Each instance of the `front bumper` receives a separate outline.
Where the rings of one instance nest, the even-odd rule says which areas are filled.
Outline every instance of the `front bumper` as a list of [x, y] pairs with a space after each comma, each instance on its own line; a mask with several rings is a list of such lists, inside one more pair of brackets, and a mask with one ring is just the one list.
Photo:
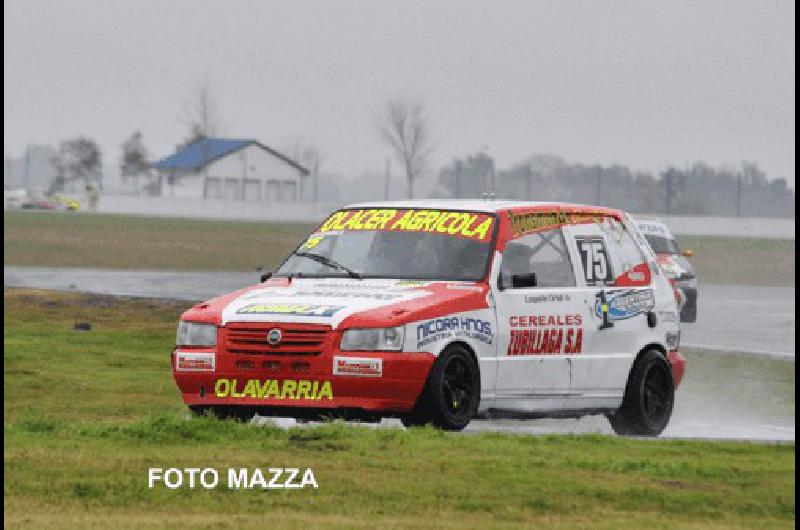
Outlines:
[[[216, 354], [214, 371], [185, 371], [176, 369], [176, 354], [187, 349], [181, 348], [173, 351], [172, 360], [174, 378], [185, 404], [199, 406], [236, 405], [264, 408], [298, 408], [306, 410], [328, 410], [337, 409], [358, 410], [374, 413], [405, 413], [412, 409], [422, 391], [435, 357], [428, 353], [386, 352], [342, 352], [324, 353], [314, 356]], [[381, 368], [378, 376], [375, 370], [369, 370], [369, 374], [343, 374], [341, 369], [335, 370], [334, 364], [343, 360], [363, 360], [364, 365], [379, 363]]]
[[674, 384], [674, 388], [677, 389], [682, 381], [685, 371], [686, 358], [677, 351], [670, 351], [666, 357], [671, 368]]

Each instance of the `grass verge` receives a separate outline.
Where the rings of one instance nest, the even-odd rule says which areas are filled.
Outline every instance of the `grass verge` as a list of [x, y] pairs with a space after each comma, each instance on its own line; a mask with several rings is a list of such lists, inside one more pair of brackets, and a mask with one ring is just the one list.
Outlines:
[[271, 270], [287, 256], [313, 228], [311, 224], [213, 220], [60, 212], [8, 211], [4, 213], [4, 264], [22, 266], [124, 268], [135, 269], [212, 270], [230, 271], [243, 270], [255, 270], [259, 265]]
[[[253, 270], [260, 265], [271, 271], [314, 227], [310, 224], [145, 217], [102, 214], [56, 212], [9, 211], [4, 213], [4, 264], [20, 266], [80, 267], [191, 270]], [[694, 250], [696, 254], [692, 259], [701, 283], [794, 286], [795, 240], [777, 240], [699, 236], [680, 236], [679, 241], [682, 247]]]
[[[529, 526], [632, 528], [719, 527], [792, 527], [794, 523], [794, 446], [686, 441], [647, 441], [598, 436], [525, 436], [502, 434], [455, 435], [430, 429], [367, 429], [338, 423], [303, 429], [262, 428], [204, 418], [187, 420], [169, 371], [169, 354], [181, 303], [13, 289], [4, 291], [4, 519], [10, 527], [264, 527], [326, 526], [339, 527], [496, 527]], [[208, 467], [224, 472], [229, 467], [296, 467], [313, 469], [320, 488], [282, 491], [147, 488], [148, 467]], [[92, 322], [92, 332], [71, 331], [75, 320]]]

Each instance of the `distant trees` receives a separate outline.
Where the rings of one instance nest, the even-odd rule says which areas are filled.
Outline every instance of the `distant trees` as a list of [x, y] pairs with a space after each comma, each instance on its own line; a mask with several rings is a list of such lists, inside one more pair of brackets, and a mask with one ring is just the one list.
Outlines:
[[413, 198], [414, 182], [421, 174], [425, 166], [427, 158], [432, 150], [429, 127], [421, 104], [408, 102], [401, 99], [395, 99], [388, 102], [378, 127], [381, 139], [390, 147], [394, 156], [403, 168], [407, 182], [408, 198]]
[[85, 137], [81, 136], [76, 138], [60, 141], [58, 152], [52, 162], [57, 174], [49, 188], [50, 193], [62, 191], [72, 182], [83, 181], [86, 186], [91, 185], [99, 188], [102, 174], [102, 153], [96, 141]]
[[150, 176], [150, 165], [147, 152], [143, 142], [142, 132], [136, 130], [132, 135], [122, 142], [121, 146], [120, 175], [123, 180], [134, 180], [135, 184], [135, 189], [139, 190], [138, 180], [140, 176]]
[[[740, 167], [714, 168], [703, 162], [697, 162], [684, 168], [668, 167], [658, 174], [644, 171], [635, 171], [624, 165], [616, 164], [608, 166], [572, 164], [555, 155], [544, 154], [533, 156], [506, 169], [497, 172], [496, 198], [523, 200], [549, 200], [604, 205], [637, 212], [706, 215], [793, 216], [795, 212], [794, 195], [784, 178], [768, 180], [766, 174], [755, 163], [746, 161]], [[455, 198], [478, 198], [489, 189], [486, 179], [488, 160], [485, 154], [478, 153], [454, 161], [441, 169], [436, 195]]]
[[491, 185], [490, 180], [493, 176], [494, 170], [494, 160], [482, 151], [462, 159], [456, 159], [450, 164], [442, 168], [439, 173], [439, 191], [450, 198], [470, 198], [481, 197], [483, 192], [488, 191]]

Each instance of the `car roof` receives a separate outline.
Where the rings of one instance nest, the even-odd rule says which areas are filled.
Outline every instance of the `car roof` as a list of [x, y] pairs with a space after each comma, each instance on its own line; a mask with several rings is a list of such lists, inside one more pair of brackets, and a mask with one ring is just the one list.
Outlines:
[[540, 209], [545, 211], [549, 209], [558, 210], [566, 210], [578, 212], [596, 212], [600, 211], [620, 217], [621, 211], [604, 207], [563, 202], [533, 201], [485, 200], [423, 199], [425, 200], [406, 200], [371, 202], [358, 203], [345, 206], [344, 209], [388, 208], [407, 209], [441, 209], [460, 210], [491, 213], [496, 213], [509, 210]]
[[[633, 221], [642, 233], [644, 235], [658, 235], [665, 236], [671, 239], [675, 239], [666, 223], [657, 217], [653, 216], [634, 216]], [[651, 227], [657, 227], [656, 231], [652, 230]]]

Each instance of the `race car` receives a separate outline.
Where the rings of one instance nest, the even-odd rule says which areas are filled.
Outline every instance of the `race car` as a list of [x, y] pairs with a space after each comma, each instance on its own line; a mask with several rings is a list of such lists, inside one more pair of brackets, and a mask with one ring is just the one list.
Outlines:
[[696, 274], [690, 262], [686, 258], [693, 257], [693, 252], [689, 250], [682, 251], [666, 224], [657, 218], [635, 217], [635, 223], [656, 255], [659, 263], [667, 276], [674, 280], [675, 285], [680, 291], [683, 299], [681, 304], [680, 313], [681, 322], [696, 323], [697, 315], [698, 283]]
[[263, 282], [194, 306], [182, 315], [172, 356], [173, 375], [184, 402], [193, 413], [247, 419], [255, 414], [301, 418], [339, 417], [372, 420], [398, 416], [406, 427], [431, 423], [445, 430], [462, 430], [475, 417], [573, 417], [604, 413], [618, 434], [652, 436], [660, 434], [670, 420], [675, 392], [683, 375], [686, 361], [678, 351], [680, 335], [676, 293], [641, 233], [626, 213], [613, 209], [572, 204], [498, 201], [430, 201], [359, 204], [334, 212], [290, 254], [274, 273], [262, 275]]

